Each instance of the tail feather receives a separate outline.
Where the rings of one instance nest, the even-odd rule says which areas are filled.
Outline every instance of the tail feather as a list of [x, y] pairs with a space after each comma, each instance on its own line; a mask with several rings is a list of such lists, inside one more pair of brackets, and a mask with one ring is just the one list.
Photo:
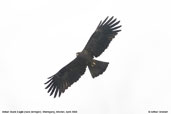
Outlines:
[[98, 76], [103, 73], [106, 69], [109, 63], [108, 62], [96, 61], [98, 60], [93, 60], [88, 66], [88, 67], [93, 78], [97, 77]]

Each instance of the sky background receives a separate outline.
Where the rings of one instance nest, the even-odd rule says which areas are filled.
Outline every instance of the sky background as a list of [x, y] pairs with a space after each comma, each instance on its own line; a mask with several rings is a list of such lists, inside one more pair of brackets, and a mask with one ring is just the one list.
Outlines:
[[[1, 0], [0, 3], [0, 111], [20, 110], [27, 111], [68, 111], [76, 110], [80, 114], [148, 114], [148, 111], [167, 111], [171, 113], [171, 45], [171, 29], [170, 0], [87, 0], [83, 1], [79, 0], [65, 0], [61, 1], [53, 0]], [[62, 94], [60, 98], [56, 98], [50, 97], [45, 88], [44, 82], [46, 82], [48, 77], [54, 74], [76, 57], [76, 53], [82, 50], [90, 37], [95, 30], [100, 20], [104, 20], [108, 16], [114, 16], [119, 20], [121, 20], [122, 30], [111, 43], [108, 48], [97, 60], [109, 62], [109, 66], [105, 72], [93, 80], [87, 68], [85, 73], [81, 78]]]

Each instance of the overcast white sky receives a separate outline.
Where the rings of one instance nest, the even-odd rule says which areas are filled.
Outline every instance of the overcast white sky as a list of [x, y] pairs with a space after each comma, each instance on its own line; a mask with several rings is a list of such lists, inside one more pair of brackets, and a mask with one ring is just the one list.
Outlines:
[[[80, 114], [148, 114], [148, 111], [167, 111], [171, 112], [171, 38], [171, 29], [170, 0], [87, 0], [83, 1], [79, 0], [65, 0], [61, 1], [53, 0], [2, 0], [0, 3], [0, 111], [8, 110], [51, 111], [68, 111], [76, 110]], [[97, 59], [103, 61], [110, 63], [105, 73], [94, 79], [93, 80], [88, 69], [78, 82], [74, 84], [62, 94], [60, 98], [56, 98], [50, 97], [45, 88], [44, 82], [46, 82], [48, 77], [54, 74], [69, 62], [75, 58], [75, 53], [81, 51], [96, 28], [100, 20], [104, 20], [108, 16], [114, 16], [121, 21], [122, 30], [112, 42], [107, 50]]]

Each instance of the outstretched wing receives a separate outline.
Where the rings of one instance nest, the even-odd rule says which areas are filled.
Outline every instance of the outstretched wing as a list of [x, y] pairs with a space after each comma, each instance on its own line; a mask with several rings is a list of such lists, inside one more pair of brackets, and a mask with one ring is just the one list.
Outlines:
[[84, 49], [85, 50], [86, 50], [93, 56], [98, 57], [108, 46], [112, 39], [116, 36], [119, 31], [120, 31], [122, 30], [118, 30], [121, 26], [122, 25], [118, 26], [118, 25], [120, 22], [121, 21], [116, 21], [116, 17], [114, 20], [113, 17], [114, 19], [113, 15], [110, 19], [106, 18], [103, 22], [101, 20], [97, 28], [93, 34], [92, 35]]
[[48, 78], [49, 80], [44, 84], [49, 84], [46, 87], [47, 90], [48, 88], [48, 92], [49, 94], [49, 91], [51, 96], [54, 92], [54, 99], [59, 93], [59, 98], [62, 92], [63, 94], [65, 90], [75, 82], [82, 76], [80, 75], [83, 75], [86, 69], [86, 65], [87, 67], [85, 60], [82, 59], [77, 57], [77, 58], [74, 59], [74, 60], [64, 67], [58, 72], [54, 75]]

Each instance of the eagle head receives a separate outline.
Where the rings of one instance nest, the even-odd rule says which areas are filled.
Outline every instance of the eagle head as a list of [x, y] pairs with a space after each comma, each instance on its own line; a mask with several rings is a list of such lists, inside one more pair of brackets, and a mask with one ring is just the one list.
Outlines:
[[77, 56], [81, 54], [81, 52], [77, 52], [76, 55]]

